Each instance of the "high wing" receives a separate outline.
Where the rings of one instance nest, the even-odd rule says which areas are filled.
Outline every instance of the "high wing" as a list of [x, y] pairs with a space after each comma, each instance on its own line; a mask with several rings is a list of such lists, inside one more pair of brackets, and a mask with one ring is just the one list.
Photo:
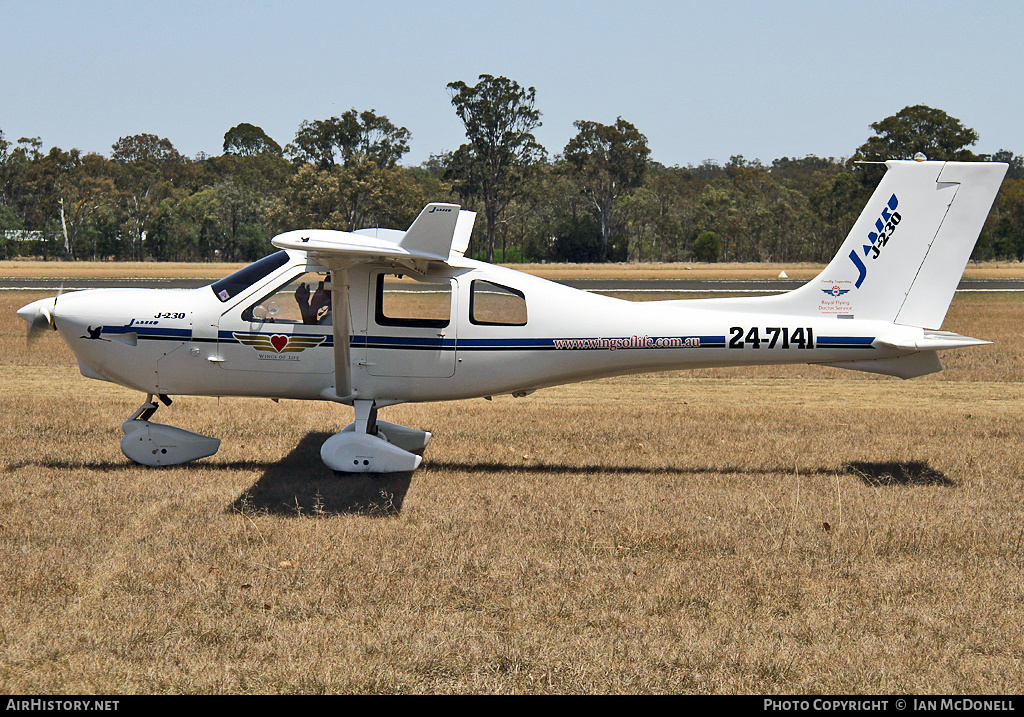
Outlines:
[[331, 270], [382, 259], [395, 261], [415, 270], [422, 270], [428, 262], [447, 262], [452, 253], [461, 255], [466, 249], [475, 219], [475, 212], [462, 211], [457, 204], [431, 203], [424, 208], [407, 231], [384, 229], [361, 229], [355, 232], [347, 232], [332, 230], [299, 230], [287, 232], [274, 237], [272, 244], [280, 248], [306, 251]]
[[275, 247], [307, 252], [332, 272], [331, 286], [334, 323], [335, 392], [341, 399], [352, 395], [349, 307], [347, 269], [361, 263], [387, 260], [421, 272], [432, 262], [447, 263], [453, 254], [462, 256], [467, 247], [475, 220], [476, 212], [462, 211], [458, 204], [431, 203], [424, 208], [408, 230], [364, 229], [353, 232], [330, 230], [297, 230], [284, 233], [271, 239]]

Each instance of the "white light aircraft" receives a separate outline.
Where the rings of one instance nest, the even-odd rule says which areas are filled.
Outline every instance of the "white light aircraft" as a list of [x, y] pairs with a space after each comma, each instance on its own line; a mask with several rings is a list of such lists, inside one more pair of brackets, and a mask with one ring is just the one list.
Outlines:
[[54, 328], [75, 353], [83, 375], [136, 389], [148, 395], [142, 405], [123, 425], [122, 452], [134, 462], [151, 466], [179, 464], [216, 453], [221, 441], [150, 420], [158, 405], [176, 395], [241, 396], [331, 401], [354, 407], [355, 421], [324, 442], [320, 457], [334, 472], [385, 473], [415, 470], [431, 434], [377, 419], [379, 408], [403, 403], [528, 394], [542, 387], [616, 375], [703, 367], [795, 363], [819, 364], [908, 378], [942, 370], [938, 351], [989, 343], [939, 329], [1007, 168], [1006, 164], [890, 160], [885, 174], [837, 255], [818, 277], [792, 292], [762, 297], [632, 302], [591, 293], [464, 257], [475, 215], [450, 204], [428, 204], [407, 231], [368, 229], [351, 233], [326, 230], [293, 230], [272, 239], [280, 250], [208, 286], [196, 289], [98, 289], [73, 292], [34, 302], [17, 311], [33, 332]]

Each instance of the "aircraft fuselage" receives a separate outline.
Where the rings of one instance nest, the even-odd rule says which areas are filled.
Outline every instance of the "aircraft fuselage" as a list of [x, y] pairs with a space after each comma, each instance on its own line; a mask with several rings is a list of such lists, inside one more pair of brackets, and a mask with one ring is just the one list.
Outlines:
[[914, 353], [909, 347], [923, 337], [923, 329], [841, 317], [835, 303], [822, 300], [822, 317], [735, 311], [734, 302], [710, 300], [634, 302], [578, 290], [516, 271], [466, 259], [420, 276], [388, 264], [364, 264], [347, 271], [352, 394], [340, 397], [335, 393], [333, 327], [329, 324], [309, 324], [259, 311], [269, 296], [286, 303], [295, 279], [328, 271], [303, 255], [288, 253], [286, 263], [223, 302], [211, 287], [188, 290], [108, 289], [77, 292], [61, 296], [56, 327], [77, 357], [83, 374], [155, 394], [245, 396], [343, 401], [372, 398], [379, 405], [520, 393], [568, 382], [622, 374], [715, 366], [882, 361]]

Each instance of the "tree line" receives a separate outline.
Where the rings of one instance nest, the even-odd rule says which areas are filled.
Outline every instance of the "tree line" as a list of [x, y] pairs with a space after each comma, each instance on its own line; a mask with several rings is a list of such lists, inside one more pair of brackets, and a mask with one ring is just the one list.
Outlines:
[[453, 108], [465, 127], [466, 142], [454, 151], [435, 155], [419, 166], [403, 166], [412, 134], [374, 110], [350, 110], [337, 117], [302, 122], [292, 141], [282, 146], [258, 127], [244, 122], [226, 131], [220, 156], [184, 157], [168, 139], [145, 133], [119, 138], [108, 156], [54, 147], [45, 152], [40, 137], [7, 140], [0, 127], [0, 258], [27, 255], [76, 260], [251, 261], [274, 250], [269, 241], [277, 233], [298, 228], [407, 227], [428, 201], [452, 201], [479, 213], [468, 255], [496, 262], [717, 261], [824, 262], [835, 254], [883, 172], [875, 162], [924, 154], [930, 159], [1007, 161], [1011, 166], [974, 253], [974, 259], [1024, 259], [1024, 158], [1004, 149], [988, 157], [972, 153], [978, 134], [941, 110], [917, 104], [870, 125], [873, 134], [847, 158], [783, 157], [766, 164], [734, 155], [727, 162], [668, 167], [653, 159], [644, 134], [623, 117], [608, 125], [585, 120], [575, 122], [576, 135], [553, 156], [537, 142], [534, 132], [542, 124], [533, 89], [504, 77], [481, 75], [475, 85], [454, 81], [447, 86]]

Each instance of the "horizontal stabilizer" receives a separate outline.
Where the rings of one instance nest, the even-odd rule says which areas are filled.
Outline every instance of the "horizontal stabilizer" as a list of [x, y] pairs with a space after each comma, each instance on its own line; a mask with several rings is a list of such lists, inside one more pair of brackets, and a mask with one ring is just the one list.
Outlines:
[[907, 350], [926, 350], [931, 351], [948, 350], [988, 344], [992, 342], [965, 336], [946, 331], [925, 331], [921, 339], [910, 341], [905, 341], [878, 339], [876, 343], [893, 348]]
[[895, 358], [858, 360], [854, 361], [832, 362], [820, 364], [838, 368], [892, 376], [904, 379], [908, 379], [941, 371], [943, 367], [936, 351], [929, 350]]

